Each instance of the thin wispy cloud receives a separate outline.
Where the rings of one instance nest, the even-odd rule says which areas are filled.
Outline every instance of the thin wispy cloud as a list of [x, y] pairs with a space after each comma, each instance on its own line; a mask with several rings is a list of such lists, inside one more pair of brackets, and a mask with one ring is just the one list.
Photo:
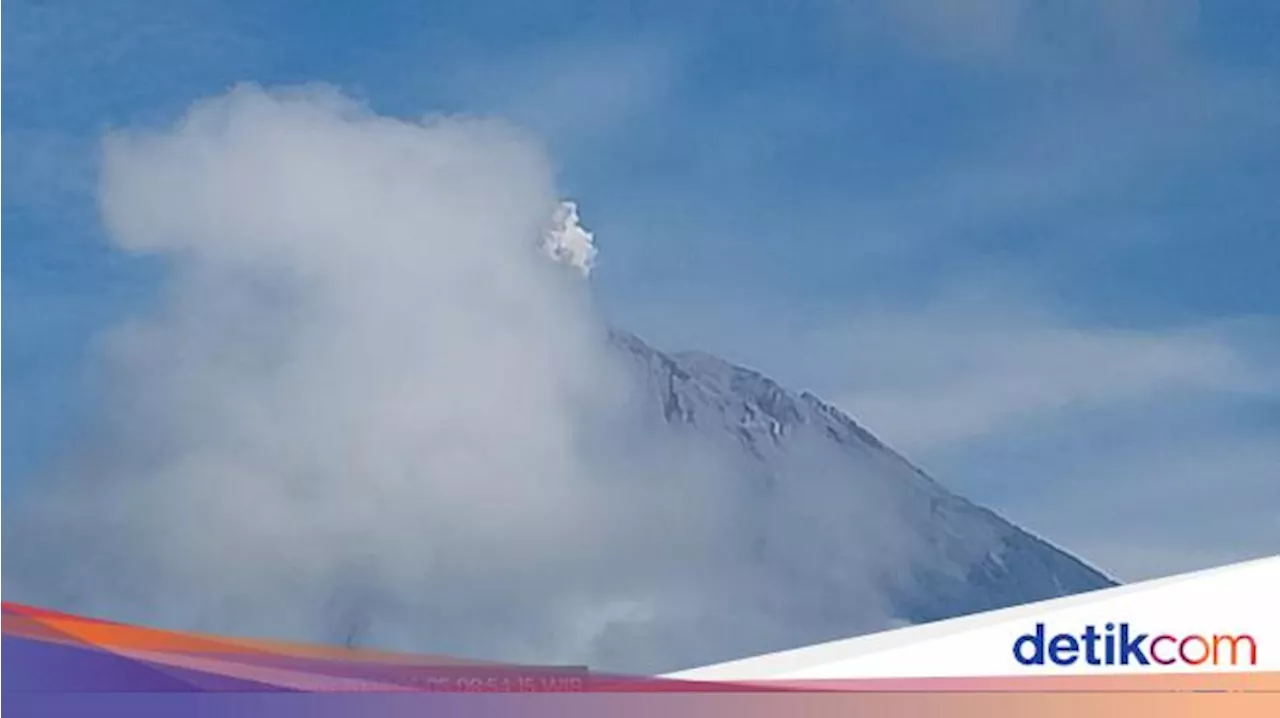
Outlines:
[[558, 41], [537, 43], [490, 56], [481, 61], [468, 60], [450, 63], [448, 54], [432, 62], [458, 68], [443, 78], [432, 77], [428, 91], [440, 101], [470, 108], [475, 112], [501, 116], [531, 131], [557, 149], [556, 161], [562, 163], [570, 156], [600, 162], [604, 160], [596, 156], [603, 143], [616, 142], [635, 129], [636, 123], [669, 111], [668, 101], [679, 87], [684, 56], [689, 52], [678, 38], [629, 37], [610, 42], [574, 35]]
[[1133, 68], [1176, 60], [1188, 35], [1194, 30], [1198, 11], [1197, 0], [1091, 0], [1066, 4], [1043, 3], [1032, 0], [980, 0], [956, 4], [945, 0], [852, 0], [838, 5], [852, 33], [865, 34], [867, 20], [878, 19], [888, 26], [890, 38], [917, 55], [973, 71], [1015, 73], [1064, 73], [1077, 69], [1063, 65], [1063, 60], [1086, 60], [1081, 64], [1093, 66], [1101, 60]]
[[1160, 330], [1074, 326], [1052, 315], [1040, 316], [1023, 311], [1011, 300], [1009, 308], [975, 309], [950, 304], [851, 317], [844, 327], [830, 330], [841, 347], [832, 353], [845, 358], [849, 384], [840, 395], [842, 403], [911, 455], [927, 456], [954, 445], [985, 438], [1038, 421], [1051, 421], [1125, 404], [1159, 400], [1176, 401], [1191, 396], [1275, 396], [1280, 386], [1268, 363], [1237, 344], [1229, 329], [1210, 326]]
[[821, 350], [844, 359], [845, 373], [833, 372], [830, 385], [841, 405], [928, 468], [949, 477], [975, 497], [1020, 518], [1025, 524], [1074, 548], [1123, 580], [1140, 580], [1273, 553], [1280, 545], [1280, 505], [1275, 478], [1280, 475], [1280, 447], [1240, 418], [1280, 405], [1280, 374], [1275, 370], [1277, 321], [1270, 318], [1179, 327], [1130, 329], [1080, 324], [1050, 312], [1027, 312], [1025, 295], [1001, 307], [955, 301], [905, 312], [856, 317], [832, 327]]

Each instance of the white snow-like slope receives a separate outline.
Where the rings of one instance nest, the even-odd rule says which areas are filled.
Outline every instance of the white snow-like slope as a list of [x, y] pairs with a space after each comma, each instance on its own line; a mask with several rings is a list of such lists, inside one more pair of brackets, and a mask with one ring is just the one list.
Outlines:
[[744, 595], [740, 599], [758, 613], [764, 605], [789, 618], [787, 635], [761, 636], [756, 653], [914, 623], [924, 622], [1112, 586], [1115, 582], [1076, 558], [993, 513], [948, 491], [838, 410], [809, 393], [793, 393], [760, 374], [699, 352], [663, 354], [632, 335], [613, 331], [611, 340], [628, 357], [642, 385], [647, 414], [679, 437], [723, 455], [756, 498], [743, 502], [742, 517], [761, 575], [776, 585], [758, 585], [756, 589], [774, 594], [772, 601]]

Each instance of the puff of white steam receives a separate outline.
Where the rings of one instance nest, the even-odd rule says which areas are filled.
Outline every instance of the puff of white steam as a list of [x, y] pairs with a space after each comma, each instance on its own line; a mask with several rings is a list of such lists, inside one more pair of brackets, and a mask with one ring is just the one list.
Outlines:
[[551, 223], [543, 233], [540, 244], [543, 251], [552, 258], [576, 269], [586, 277], [594, 266], [594, 260], [597, 253], [592, 232], [581, 226], [576, 202], [562, 201], [554, 212]]

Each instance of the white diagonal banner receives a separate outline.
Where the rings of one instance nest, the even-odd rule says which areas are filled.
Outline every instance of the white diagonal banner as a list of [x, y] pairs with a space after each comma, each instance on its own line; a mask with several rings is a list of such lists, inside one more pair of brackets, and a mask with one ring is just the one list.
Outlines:
[[667, 677], [692, 680], [743, 681], [778, 679], [898, 678], [1272, 671], [1280, 670], [1280, 555], [1223, 567], [1112, 588], [679, 672]]

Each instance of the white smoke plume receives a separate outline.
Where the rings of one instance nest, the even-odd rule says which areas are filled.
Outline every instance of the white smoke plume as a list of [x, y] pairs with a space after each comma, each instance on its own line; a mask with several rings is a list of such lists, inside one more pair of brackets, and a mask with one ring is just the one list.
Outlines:
[[[583, 282], [572, 280], [539, 251], [552, 215], [555, 255], [586, 273], [595, 251], [571, 204], [560, 204], [540, 145], [502, 123], [437, 117], [415, 122], [380, 117], [323, 86], [275, 93], [247, 86], [196, 105], [171, 129], [111, 134], [105, 144], [99, 197], [106, 227], [121, 251], [159, 255], [169, 278], [156, 309], [106, 338], [100, 430], [25, 509], [7, 521], [6, 597], [114, 619], [182, 629], [368, 645], [514, 661], [577, 662], [636, 670], [672, 669], [805, 639], [784, 606], [787, 578], [755, 573], [742, 517], [743, 485], [706, 455], [650, 438], [632, 422], [632, 388], [606, 343]], [[848, 531], [851, 502], [834, 505], [818, 495], [795, 506], [830, 515], [822, 525]], [[771, 520], [790, 544], [805, 542], [778, 513]], [[847, 559], [841, 575], [861, 575]]]
[[541, 243], [543, 250], [553, 258], [575, 268], [585, 276], [589, 275], [593, 268], [597, 251], [592, 233], [581, 225], [576, 202], [564, 201], [556, 208], [550, 227], [544, 231]]

